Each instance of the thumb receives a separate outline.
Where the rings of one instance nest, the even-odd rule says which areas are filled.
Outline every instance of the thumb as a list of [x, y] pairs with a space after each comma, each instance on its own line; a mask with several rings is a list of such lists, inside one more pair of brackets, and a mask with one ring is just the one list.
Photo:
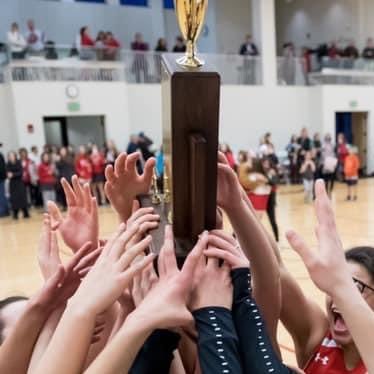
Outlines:
[[287, 239], [289, 243], [293, 250], [297, 252], [305, 264], [308, 269], [310, 269], [316, 261], [316, 259], [315, 255], [308, 246], [302, 238], [302, 237], [292, 230], [289, 230], [286, 234]]
[[53, 230], [56, 230], [58, 228], [62, 221], [62, 215], [59, 208], [58, 207], [55, 202], [49, 201], [48, 201], [47, 205], [48, 207], [48, 211], [52, 220], [51, 226]]

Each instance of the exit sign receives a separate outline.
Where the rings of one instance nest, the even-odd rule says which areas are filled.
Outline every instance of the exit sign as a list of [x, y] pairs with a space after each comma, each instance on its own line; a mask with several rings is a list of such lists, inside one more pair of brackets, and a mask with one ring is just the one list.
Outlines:
[[78, 102], [71, 102], [67, 103], [67, 108], [69, 112], [76, 112], [80, 111], [80, 103]]
[[357, 108], [358, 106], [358, 102], [355, 100], [351, 100], [349, 104], [351, 108]]

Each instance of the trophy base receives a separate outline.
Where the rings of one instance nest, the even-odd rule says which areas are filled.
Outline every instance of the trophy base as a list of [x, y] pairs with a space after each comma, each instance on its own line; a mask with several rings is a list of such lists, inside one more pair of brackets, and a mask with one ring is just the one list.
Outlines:
[[177, 64], [184, 67], [189, 68], [197, 68], [201, 67], [205, 64], [204, 60], [202, 60], [195, 56], [184, 56], [176, 60]]

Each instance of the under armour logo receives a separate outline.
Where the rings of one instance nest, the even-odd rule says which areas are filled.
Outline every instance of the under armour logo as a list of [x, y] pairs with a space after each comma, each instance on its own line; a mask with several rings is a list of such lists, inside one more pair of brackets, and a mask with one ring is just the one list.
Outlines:
[[327, 366], [329, 361], [329, 357], [327, 356], [323, 357], [318, 353], [315, 358], [315, 362], [320, 362], [323, 364], [321, 365]]

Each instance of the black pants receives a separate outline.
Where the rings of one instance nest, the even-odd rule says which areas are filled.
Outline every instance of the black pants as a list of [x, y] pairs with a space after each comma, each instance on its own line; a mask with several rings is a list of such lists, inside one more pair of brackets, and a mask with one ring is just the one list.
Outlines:
[[278, 243], [279, 240], [279, 231], [278, 226], [276, 220], [276, 192], [272, 191], [270, 194], [267, 207], [267, 213], [275, 238]]
[[329, 195], [331, 195], [332, 192], [334, 187], [335, 179], [335, 172], [333, 173], [324, 173], [323, 175], [323, 179], [325, 183], [326, 187], [326, 190]]
[[[24, 219], [25, 218], [29, 218], [30, 216], [27, 208], [25, 208], [21, 209], [23, 212]], [[18, 219], [19, 211], [20, 209], [13, 209], [13, 217], [14, 219]]]

